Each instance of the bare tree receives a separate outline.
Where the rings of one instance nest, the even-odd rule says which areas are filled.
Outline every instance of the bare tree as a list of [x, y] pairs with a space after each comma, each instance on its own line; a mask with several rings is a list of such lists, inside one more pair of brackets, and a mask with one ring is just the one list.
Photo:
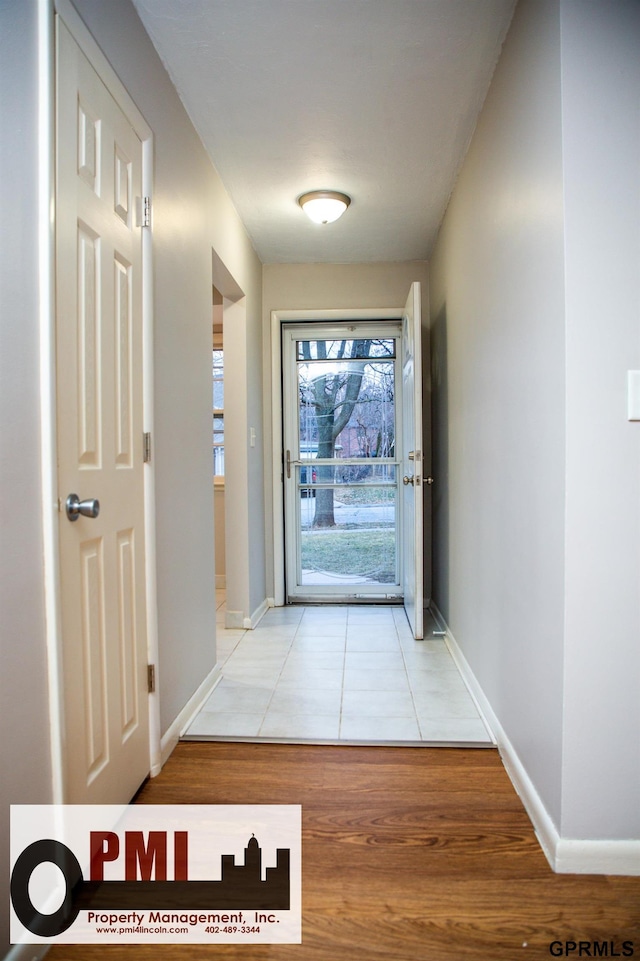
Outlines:
[[353, 424], [360, 457], [393, 458], [395, 451], [395, 419], [392, 413], [389, 418], [389, 409], [393, 410], [394, 392], [394, 377], [393, 370], [389, 364], [376, 364], [372, 362], [369, 366], [371, 376], [365, 378], [359, 395], [358, 404], [353, 416]]
[[[315, 341], [316, 357], [311, 356], [311, 342], [301, 342], [302, 359], [309, 361], [331, 360], [337, 363], [335, 371], [321, 373], [300, 386], [301, 396], [301, 410], [310, 405], [314, 408], [314, 419], [317, 432], [317, 459], [333, 459], [337, 439], [349, 422], [360, 397], [365, 370], [364, 363], [349, 367], [348, 360], [363, 360], [371, 357], [373, 346], [383, 342], [367, 339], [340, 341], [338, 347], [327, 354], [327, 343], [335, 346], [335, 342]], [[316, 498], [313, 528], [335, 527], [334, 502], [334, 493], [331, 487], [319, 487], [316, 491]], [[316, 479], [318, 483], [332, 483], [334, 479], [332, 465], [318, 465], [316, 469]], [[390, 353], [387, 345], [383, 343], [383, 352]], [[347, 362], [340, 366], [339, 361]]]

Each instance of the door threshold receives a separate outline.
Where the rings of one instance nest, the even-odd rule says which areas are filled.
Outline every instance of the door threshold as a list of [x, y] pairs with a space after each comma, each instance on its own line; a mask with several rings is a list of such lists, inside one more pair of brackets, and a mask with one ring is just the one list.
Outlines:
[[287, 598], [286, 605], [291, 606], [300, 605], [311, 606], [338, 605], [347, 606], [364, 605], [371, 606], [375, 605], [392, 606], [402, 606], [404, 601], [403, 596], [393, 595], [389, 596], [381, 595], [357, 595], [349, 596], [319, 595], [297, 595]]
[[206, 742], [308, 745], [348, 747], [424, 748], [497, 750], [496, 744], [489, 740], [478, 741], [466, 740], [416, 740], [348, 738], [342, 739], [336, 738], [275, 737], [257, 736], [209, 735], [187, 734], [180, 736], [180, 742]]

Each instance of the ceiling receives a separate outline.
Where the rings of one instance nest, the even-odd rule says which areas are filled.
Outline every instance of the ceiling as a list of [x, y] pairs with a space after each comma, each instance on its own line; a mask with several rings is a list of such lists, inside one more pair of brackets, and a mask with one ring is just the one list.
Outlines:
[[[428, 259], [449, 197], [489, 85], [513, 11], [515, 0], [132, 0], [184, 104], [245, 225], [260, 259], [265, 263], [408, 261]], [[316, 187], [349, 193], [353, 203], [341, 219], [324, 227], [310, 223], [297, 204], [299, 195]]]

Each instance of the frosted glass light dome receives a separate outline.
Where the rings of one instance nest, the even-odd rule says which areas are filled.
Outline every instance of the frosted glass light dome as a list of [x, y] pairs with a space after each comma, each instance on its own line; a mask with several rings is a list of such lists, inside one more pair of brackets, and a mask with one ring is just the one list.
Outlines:
[[336, 191], [317, 190], [306, 193], [299, 198], [298, 203], [312, 221], [319, 224], [325, 224], [334, 222], [345, 212], [351, 201], [347, 195]]

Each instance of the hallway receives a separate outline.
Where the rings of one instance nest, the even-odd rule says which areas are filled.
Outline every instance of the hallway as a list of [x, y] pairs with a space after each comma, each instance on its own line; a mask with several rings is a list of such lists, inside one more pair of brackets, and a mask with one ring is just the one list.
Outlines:
[[225, 592], [217, 591], [217, 642], [222, 678], [186, 732], [182, 739], [259, 740], [331, 743], [492, 746], [491, 738], [442, 637], [432, 637], [435, 624], [428, 615], [424, 641], [414, 641], [402, 607], [339, 606], [294, 606], [270, 609], [254, 632], [224, 629]]

